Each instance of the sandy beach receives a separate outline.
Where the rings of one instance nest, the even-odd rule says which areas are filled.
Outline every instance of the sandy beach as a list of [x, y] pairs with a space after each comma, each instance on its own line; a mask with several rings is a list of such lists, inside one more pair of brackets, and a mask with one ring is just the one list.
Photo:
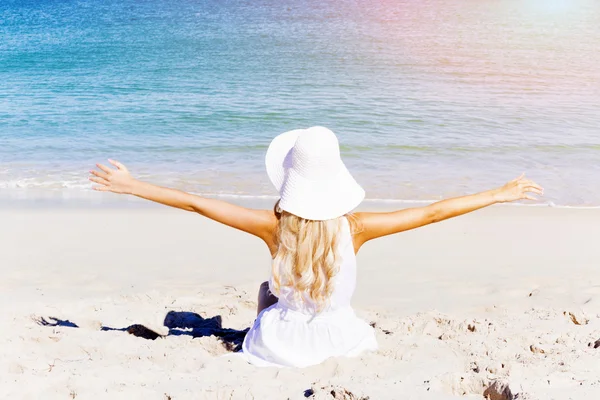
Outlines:
[[[463, 217], [366, 244], [359, 254], [359, 277], [354, 304], [357, 313], [376, 327], [380, 350], [354, 359], [332, 359], [319, 366], [299, 370], [253, 367], [233, 352], [255, 317], [257, 287], [269, 276], [269, 252], [259, 240], [186, 212], [156, 208], [3, 208], [0, 212], [0, 303], [3, 311], [0, 317], [0, 397], [15, 399], [293, 399], [311, 398], [428, 399], [560, 399], [600, 399], [600, 323], [600, 209], [562, 209], [543, 207], [497, 206]], [[126, 333], [134, 324], [170, 332], [168, 336], [151, 340]], [[140, 327], [130, 331], [145, 334]]]
[[[0, 5], [0, 399], [312, 400], [600, 400], [600, 50], [600, 0], [463, 1], [300, 1], [35, 1], [13, 0]], [[89, 177], [104, 190], [127, 193], [190, 209], [190, 203], [174, 193], [132, 183], [121, 170], [117, 177], [87, 172], [109, 159], [121, 161], [138, 181], [269, 210], [283, 196], [282, 208], [298, 218], [326, 221], [343, 215], [364, 199], [361, 210], [392, 210], [494, 189], [523, 173], [532, 181], [457, 202], [427, 216], [437, 218], [499, 200], [520, 202], [493, 206], [458, 218], [366, 243], [358, 255], [358, 281], [352, 304], [356, 314], [374, 327], [380, 349], [354, 358], [336, 358], [306, 369], [259, 368], [247, 363], [239, 349], [256, 316], [258, 288], [271, 273], [271, 257], [263, 241], [194, 214], [123, 196], [93, 190]], [[329, 227], [317, 235], [345, 251], [346, 277], [336, 292], [348, 329], [337, 323], [308, 335], [258, 335], [272, 354], [283, 355], [273, 338], [284, 337], [296, 349], [279, 360], [319, 354], [344, 354], [372, 341], [372, 331], [348, 312], [348, 289], [354, 287], [354, 260], [347, 233], [328, 240]], [[258, 217], [201, 207], [260, 235], [270, 235], [273, 225]], [[295, 151], [283, 145], [272, 164], [266, 156], [275, 137], [296, 130]], [[312, 233], [288, 252], [290, 260], [307, 256]], [[291, 307], [281, 307], [255, 331], [268, 332]], [[293, 227], [306, 225], [290, 217], [277, 239], [294, 234]], [[383, 232], [380, 219], [365, 234]], [[293, 264], [281, 262], [283, 277]], [[369, 340], [340, 340], [345, 335], [365, 338]]]

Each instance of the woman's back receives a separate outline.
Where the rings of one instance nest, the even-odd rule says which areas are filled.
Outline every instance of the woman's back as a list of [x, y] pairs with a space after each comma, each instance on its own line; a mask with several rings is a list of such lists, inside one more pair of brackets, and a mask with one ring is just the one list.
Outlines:
[[[341, 228], [338, 233], [337, 250], [340, 260], [337, 272], [333, 277], [333, 290], [322, 313], [333, 311], [346, 307], [350, 307], [351, 299], [355, 289], [356, 283], [356, 258], [353, 243], [350, 223], [346, 217], [341, 217]], [[279, 290], [278, 301], [279, 307], [288, 309], [310, 315], [315, 315], [318, 311], [318, 305], [314, 303], [306, 293], [298, 293], [293, 287], [287, 286], [282, 286]], [[269, 287], [272, 293], [276, 293], [273, 283], [273, 276], [271, 276], [269, 283]], [[274, 268], [281, 268], [281, 265], [274, 265]]]
[[[279, 289], [279, 301], [261, 312], [247, 335], [243, 345], [243, 352], [250, 362], [259, 366], [279, 366], [302, 367], [317, 364], [330, 357], [357, 355], [365, 350], [375, 350], [377, 345], [373, 329], [365, 322], [356, 316], [350, 304], [356, 284], [356, 261], [350, 224], [346, 217], [341, 217], [341, 228], [338, 234], [336, 249], [339, 255], [339, 263], [336, 274], [332, 278], [333, 289], [324, 307], [320, 311], [318, 306], [306, 292], [299, 292], [292, 286], [282, 285]], [[272, 286], [273, 275], [270, 281]]]

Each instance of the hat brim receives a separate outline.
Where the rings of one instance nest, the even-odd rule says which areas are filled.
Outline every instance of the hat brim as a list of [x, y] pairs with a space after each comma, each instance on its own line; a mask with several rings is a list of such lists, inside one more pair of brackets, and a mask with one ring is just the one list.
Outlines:
[[292, 164], [291, 157], [291, 151], [297, 139], [304, 129], [298, 129], [286, 132], [279, 135], [272, 140], [269, 146], [265, 157], [266, 171], [271, 182], [275, 187], [278, 192], [281, 191], [285, 178], [285, 173], [287, 169], [291, 168]]
[[299, 174], [292, 167], [291, 152], [298, 137], [304, 129], [298, 129], [281, 134], [272, 141], [267, 151], [265, 162], [268, 175], [272, 183], [280, 194], [280, 208], [299, 217], [310, 220], [326, 220], [338, 218], [351, 212], [364, 200], [365, 191], [355, 180], [341, 160], [339, 171], [334, 175], [320, 180], [307, 179]]

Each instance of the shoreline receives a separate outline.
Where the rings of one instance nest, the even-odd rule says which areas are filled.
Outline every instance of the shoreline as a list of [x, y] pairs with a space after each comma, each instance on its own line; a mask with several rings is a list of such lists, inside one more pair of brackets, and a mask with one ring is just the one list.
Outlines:
[[[102, 193], [91, 190], [79, 191], [70, 191], [66, 190], [58, 191], [20, 189], [18, 190], [10, 190], [0, 193], [0, 210], [7, 210], [12, 208], [21, 209], [32, 209], [55, 208], [66, 209], [97, 208], [118, 209], [123, 208], [128, 209], [137, 207], [150, 209], [160, 206], [144, 200], [130, 196], [117, 195], [112, 193]], [[279, 197], [275, 195], [256, 195], [209, 193], [201, 193], [189, 192], [196, 195], [219, 199], [247, 207], [267, 209], [271, 209]], [[442, 200], [443, 198], [423, 200], [366, 198], [361, 204], [357, 210], [362, 211], [374, 211], [424, 206]], [[536, 202], [524, 202], [505, 204], [498, 204], [494, 207], [528, 207], [558, 209], [569, 209], [596, 210], [600, 209], [600, 205], [559, 205], [543, 200]]]

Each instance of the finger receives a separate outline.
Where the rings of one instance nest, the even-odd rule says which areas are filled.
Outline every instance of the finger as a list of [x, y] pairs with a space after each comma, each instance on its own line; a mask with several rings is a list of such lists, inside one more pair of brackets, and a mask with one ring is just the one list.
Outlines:
[[522, 199], [530, 200], [534, 201], [538, 201], [538, 198], [535, 197], [531, 195], [527, 195], [527, 194], [523, 196]]
[[91, 174], [95, 176], [103, 179], [107, 179], [108, 177], [108, 175], [106, 173], [97, 171], [95, 170], [91, 170], [90, 173]]
[[532, 183], [526, 186], [526, 188], [534, 188], [542, 192], [544, 191], [543, 187], [532, 182]]
[[104, 165], [98, 163], [98, 164], [95, 165], [101, 170], [108, 174], [109, 174], [113, 171], [110, 168]]
[[526, 188], [526, 192], [533, 193], [540, 195], [540, 196], [543, 195], [543, 191], [539, 189], [531, 187], [532, 188]]
[[536, 187], [542, 189], [540, 185], [536, 184], [534, 181], [527, 179], [525, 179], [520, 182], [524, 184], [527, 186], [531, 186]]
[[107, 186], [110, 184], [107, 180], [100, 178], [94, 177], [90, 177], [89, 180], [96, 183], [106, 186]]
[[121, 163], [115, 160], [109, 159], [108, 161], [118, 169], [127, 171], [127, 168]]
[[92, 189], [98, 191], [109, 191], [109, 188], [106, 186], [93, 186]]

